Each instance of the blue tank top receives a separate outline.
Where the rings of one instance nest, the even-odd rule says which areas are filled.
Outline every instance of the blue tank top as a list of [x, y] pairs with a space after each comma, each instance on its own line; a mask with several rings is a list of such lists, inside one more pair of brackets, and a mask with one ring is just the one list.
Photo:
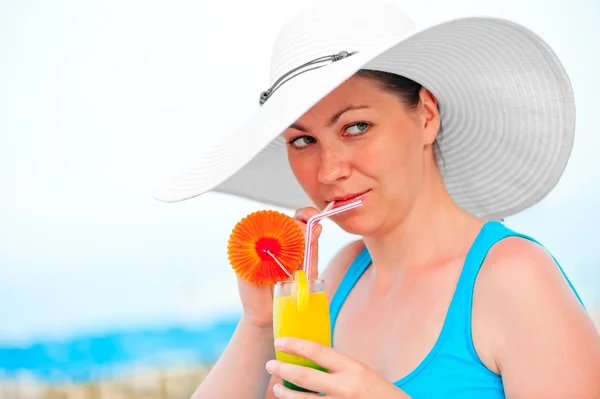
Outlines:
[[[468, 252], [439, 336], [433, 347], [421, 363], [410, 373], [394, 384], [415, 399], [426, 398], [496, 399], [505, 397], [501, 376], [488, 369], [479, 358], [474, 349], [471, 334], [471, 303], [476, 278], [483, 261], [492, 246], [503, 238], [514, 236], [525, 238], [539, 244], [536, 240], [522, 234], [512, 231], [499, 222], [492, 221], [485, 223]], [[348, 269], [332, 299], [330, 305], [332, 344], [334, 327], [339, 311], [348, 295], [360, 277], [371, 263], [371, 257], [366, 247], [358, 255]], [[554, 260], [581, 303], [580, 298], [559, 264]]]

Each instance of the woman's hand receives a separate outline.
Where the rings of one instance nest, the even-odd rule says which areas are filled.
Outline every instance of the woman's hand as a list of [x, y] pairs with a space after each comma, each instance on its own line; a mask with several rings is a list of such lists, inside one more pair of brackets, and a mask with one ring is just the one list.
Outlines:
[[[408, 395], [364, 364], [345, 355], [332, 348], [310, 341], [294, 338], [282, 338], [275, 341], [275, 347], [283, 352], [304, 357], [327, 369], [329, 373], [306, 367], [286, 363], [275, 360], [267, 361], [266, 368], [270, 374], [312, 391], [325, 393], [325, 397], [339, 399], [361, 399], [365, 398], [407, 399]], [[273, 389], [276, 396], [285, 399], [320, 398], [319, 394], [294, 391], [287, 388], [280, 384], [276, 384]]]
[[[261, 328], [272, 328], [273, 320], [273, 286], [267, 286], [261, 287], [248, 282], [238, 277], [237, 279], [240, 298], [244, 309], [243, 316], [244, 321], [253, 326]], [[314, 228], [311, 240], [311, 278], [318, 278], [318, 239], [323, 227], [319, 224]], [[295, 212], [294, 218], [305, 235], [307, 219], [320, 212], [317, 208], [308, 207], [299, 209]]]

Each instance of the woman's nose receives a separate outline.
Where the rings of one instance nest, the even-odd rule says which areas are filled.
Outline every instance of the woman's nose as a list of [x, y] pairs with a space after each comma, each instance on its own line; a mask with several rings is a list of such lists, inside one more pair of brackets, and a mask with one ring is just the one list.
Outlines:
[[318, 177], [319, 181], [324, 184], [333, 184], [340, 180], [348, 177], [350, 173], [350, 164], [340, 149], [325, 149], [321, 151]]

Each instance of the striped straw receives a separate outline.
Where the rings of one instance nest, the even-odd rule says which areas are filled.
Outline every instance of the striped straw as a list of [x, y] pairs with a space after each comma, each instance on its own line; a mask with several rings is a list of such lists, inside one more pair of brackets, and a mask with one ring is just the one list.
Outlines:
[[305, 254], [303, 264], [303, 269], [307, 276], [307, 278], [310, 282], [311, 270], [310, 258], [311, 250], [311, 239], [313, 230], [321, 219], [331, 216], [362, 206], [362, 200], [357, 200], [357, 201], [332, 209], [333, 203], [328, 204], [324, 211], [319, 214], [315, 215], [308, 220], [307, 224], [305, 242]]
[[[330, 201], [326, 207], [325, 207], [321, 213], [327, 212], [328, 211], [332, 209], [335, 204], [335, 201]], [[319, 223], [314, 223], [313, 226], [313, 231], [318, 224]], [[310, 222], [310, 218], [307, 222], [307, 226], [308, 228], [308, 223], [309, 221]]]
[[[281, 270], [285, 272], [290, 279], [293, 279], [293, 275], [290, 272], [281, 262], [270, 250], [266, 249], [265, 251], [278, 265], [281, 269]], [[326, 208], [324, 208], [323, 212], [330, 210], [333, 207], [335, 203], [334, 201], [333, 201], [328, 204]], [[313, 226], [313, 230], [317, 225], [316, 222]]]

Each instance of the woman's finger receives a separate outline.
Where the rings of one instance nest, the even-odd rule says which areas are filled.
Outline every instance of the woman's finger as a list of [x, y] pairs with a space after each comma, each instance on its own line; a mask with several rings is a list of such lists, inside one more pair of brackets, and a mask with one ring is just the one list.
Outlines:
[[317, 398], [321, 398], [320, 394], [307, 392], [297, 391], [293, 390], [286, 387], [282, 384], [277, 384], [273, 387], [273, 391], [276, 397], [283, 399], [304, 399]]
[[[331, 375], [325, 372], [312, 368], [274, 360], [270, 360], [266, 365], [267, 371], [272, 375], [292, 383], [299, 387], [315, 392], [330, 392], [331, 384]], [[289, 396], [293, 398], [297, 396]]]
[[305, 208], [301, 208], [296, 210], [294, 217], [294, 219], [295, 219], [306, 224], [311, 217], [320, 213], [320, 212], [317, 208], [311, 207], [307, 207]]
[[320, 344], [316, 342], [292, 337], [285, 337], [275, 340], [275, 348], [280, 351], [288, 354], [300, 356], [310, 360], [319, 365], [333, 372], [341, 369], [343, 365], [349, 362], [348, 358], [340, 352], [330, 347]]
[[320, 235], [322, 231], [322, 226], [319, 224], [315, 226], [315, 227], [311, 236], [311, 256], [310, 260], [311, 262], [310, 266], [311, 274], [311, 279], [317, 279], [319, 275], [318, 266], [318, 255], [319, 247], [318, 240]]
[[317, 241], [322, 231], [322, 226], [319, 220], [319, 223], [315, 224], [313, 227], [313, 229], [311, 237], [311, 242], [313, 243]]
[[[313, 227], [311, 234], [310, 246], [311, 244], [310, 263], [310, 267], [311, 279], [318, 279], [318, 239], [322, 231], [322, 226], [318, 224]], [[312, 217], [320, 213], [318, 209], [311, 207], [297, 209], [295, 213], [294, 218], [298, 223], [304, 235], [306, 235], [307, 222]]]

